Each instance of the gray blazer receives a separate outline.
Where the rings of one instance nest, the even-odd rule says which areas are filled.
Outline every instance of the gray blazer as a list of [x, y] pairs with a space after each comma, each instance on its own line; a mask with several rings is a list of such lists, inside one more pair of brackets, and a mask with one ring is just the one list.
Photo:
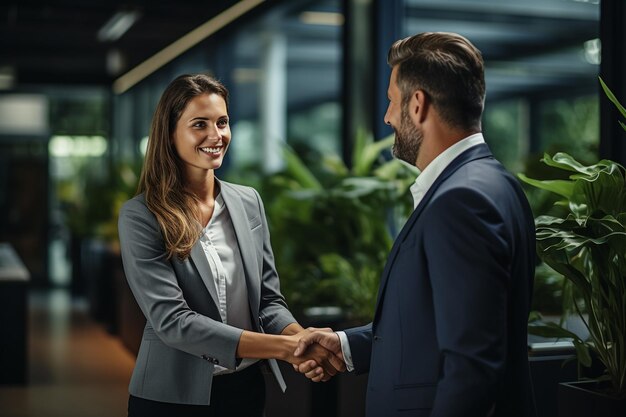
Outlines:
[[[199, 241], [195, 244], [189, 257], [182, 261], [175, 257], [168, 261], [160, 227], [153, 213], [146, 207], [144, 195], [138, 195], [124, 204], [121, 210], [118, 225], [124, 271], [130, 287], [147, 321], [128, 392], [134, 396], [157, 401], [184, 404], [209, 405], [214, 365], [218, 364], [233, 370], [240, 361], [236, 357], [236, 351], [242, 330], [223, 323], [219, 315], [216, 289], [207, 260]], [[290, 312], [280, 291], [263, 204], [257, 192], [252, 188], [220, 181], [221, 194], [229, 212], [237, 238], [243, 262], [254, 331], [278, 334], [288, 325], [296, 321]], [[283, 391], [287, 388], [274, 359], [267, 361]]]

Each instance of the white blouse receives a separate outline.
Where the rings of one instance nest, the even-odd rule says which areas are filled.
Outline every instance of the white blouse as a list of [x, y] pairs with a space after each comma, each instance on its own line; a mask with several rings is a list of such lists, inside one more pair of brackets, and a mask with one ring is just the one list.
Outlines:
[[[223, 322], [235, 327], [252, 331], [251, 315], [248, 298], [248, 294], [242, 260], [237, 239], [229, 213], [220, 193], [216, 198], [214, 209], [211, 219], [203, 230], [200, 241], [210, 267], [217, 292], [219, 312]], [[254, 359], [244, 359], [237, 368], [237, 372], [257, 361]], [[221, 366], [215, 366], [214, 375], [233, 372]]]

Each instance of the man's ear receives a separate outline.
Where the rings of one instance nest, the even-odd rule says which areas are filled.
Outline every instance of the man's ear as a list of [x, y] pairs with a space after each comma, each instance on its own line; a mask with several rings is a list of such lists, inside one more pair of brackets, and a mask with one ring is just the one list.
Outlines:
[[410, 114], [412, 121], [416, 124], [422, 124], [426, 118], [430, 107], [430, 103], [429, 98], [423, 90], [416, 90], [413, 94], [409, 103]]

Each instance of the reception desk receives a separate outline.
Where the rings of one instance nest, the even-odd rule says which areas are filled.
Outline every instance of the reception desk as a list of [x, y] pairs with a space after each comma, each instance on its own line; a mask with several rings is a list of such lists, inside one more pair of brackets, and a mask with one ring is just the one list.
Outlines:
[[27, 318], [27, 291], [30, 275], [12, 246], [6, 243], [0, 243], [0, 359], [0, 385], [11, 385], [26, 384], [28, 371]]

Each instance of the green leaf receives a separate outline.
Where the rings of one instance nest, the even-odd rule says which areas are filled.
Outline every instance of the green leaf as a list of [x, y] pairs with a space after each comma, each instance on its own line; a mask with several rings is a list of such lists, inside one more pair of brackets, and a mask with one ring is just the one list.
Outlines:
[[[521, 180], [535, 187], [549, 191], [565, 197], [572, 213], [579, 217], [588, 216], [599, 210], [605, 213], [615, 214], [626, 210], [626, 193], [623, 167], [613, 161], [603, 160], [594, 165], [584, 166], [568, 155], [563, 153], [558, 153], [553, 157], [544, 155], [543, 162], [550, 166], [574, 173], [570, 176], [570, 180], [539, 180], [531, 179], [522, 174], [517, 174]], [[557, 204], [565, 206], [564, 202], [558, 202]]]
[[537, 188], [538, 188], [553, 192], [566, 198], [570, 198], [572, 196], [574, 188], [574, 184], [572, 181], [564, 180], [537, 180], [529, 178], [525, 175], [523, 173], [519, 173], [518, 176], [521, 180]]
[[535, 310], [534, 310], [530, 312], [529, 315], [528, 321], [529, 323], [537, 321], [541, 321], [543, 318], [540, 312]]
[[381, 191], [388, 191], [393, 188], [393, 184], [387, 181], [384, 181], [375, 177], [350, 177], [341, 181], [340, 186], [332, 191], [333, 194], [344, 198], [357, 198], [372, 194]]
[[355, 167], [359, 166], [359, 170], [363, 168], [360, 167], [365, 164], [362, 160], [363, 150], [367, 144], [373, 142], [372, 136], [368, 134], [363, 130], [359, 128], [356, 133], [355, 138], [353, 145], [352, 156], [352, 161], [353, 171], [357, 176], [356, 172]]
[[284, 155], [287, 171], [300, 185], [303, 188], [318, 190], [323, 190], [322, 186], [315, 176], [290, 147], [286, 146], [284, 148]]
[[574, 338], [573, 342], [579, 362], [586, 367], [591, 367], [592, 360], [588, 346], [583, 342]]
[[357, 176], [363, 176], [370, 175], [373, 164], [380, 155], [382, 151], [391, 147], [394, 141], [394, 136], [392, 135], [378, 141], [373, 141], [370, 136], [363, 133], [358, 134], [353, 155], [353, 174]]
[[566, 338], [581, 341], [581, 339], [574, 333], [562, 327], [555, 323], [549, 322], [533, 322], [528, 324], [528, 333], [538, 336], [542, 337], [551, 338], [558, 338], [556, 339]]
[[376, 177], [387, 180], [392, 180], [398, 177], [398, 175], [404, 168], [400, 162], [396, 158], [388, 161], [381, 165], [372, 172]]
[[546, 153], [542, 159], [542, 160], [546, 165], [565, 170], [574, 172], [578, 172], [584, 174], [593, 174], [593, 169], [589, 167], [584, 166], [574, 159], [573, 157], [566, 153], [558, 152], [552, 157]]
[[324, 170], [329, 172], [338, 177], [344, 177], [348, 175], [349, 171], [343, 161], [338, 155], [334, 154], [325, 154], [322, 158], [322, 166]]
[[603, 90], [604, 90], [605, 94], [607, 97], [615, 106], [617, 108], [624, 118], [626, 118], [626, 110], [621, 104], [610, 89], [609, 88], [604, 82], [601, 77], [598, 77]]

